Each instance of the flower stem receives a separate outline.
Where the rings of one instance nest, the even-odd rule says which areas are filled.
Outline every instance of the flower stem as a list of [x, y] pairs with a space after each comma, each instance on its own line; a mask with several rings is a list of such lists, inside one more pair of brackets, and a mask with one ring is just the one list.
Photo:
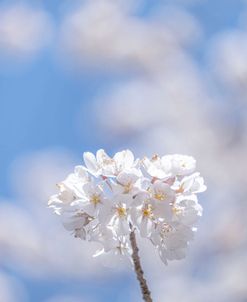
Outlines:
[[130, 234], [130, 240], [132, 248], [132, 257], [136, 274], [136, 276], [139, 282], [142, 293], [143, 299], [146, 302], [152, 302], [151, 293], [149, 289], [145, 278], [144, 277], [144, 273], [141, 266], [140, 259], [138, 252], [139, 250], [137, 245], [136, 238], [134, 231], [133, 229]]

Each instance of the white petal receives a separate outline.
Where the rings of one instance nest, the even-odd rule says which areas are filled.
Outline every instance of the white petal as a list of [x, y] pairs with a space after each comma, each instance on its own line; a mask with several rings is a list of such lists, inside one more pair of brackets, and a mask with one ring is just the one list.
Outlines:
[[166, 221], [167, 222], [171, 221], [173, 212], [171, 206], [166, 201], [160, 202], [155, 202], [153, 211], [154, 215], [160, 218], [164, 218]]
[[134, 161], [134, 157], [133, 153], [129, 150], [123, 150], [125, 151], [118, 152], [115, 154], [114, 159], [117, 165], [119, 172], [124, 169], [130, 169], [133, 165]]
[[83, 166], [77, 165], [79, 166], [75, 166], [74, 170], [74, 174], [78, 177], [86, 181], [88, 180], [88, 175], [87, 171], [86, 171], [84, 166]]
[[115, 225], [113, 226], [116, 231], [116, 232], [119, 236], [124, 235], [125, 235], [129, 234], [130, 230], [129, 228], [129, 224], [126, 218], [117, 218], [115, 221]]
[[99, 168], [98, 164], [97, 163], [96, 159], [93, 153], [89, 152], [84, 152], [83, 156], [85, 164], [88, 169], [90, 173], [94, 174], [98, 172]]
[[159, 251], [159, 255], [163, 263], [166, 265], [168, 264], [167, 259], [167, 252], [164, 248], [159, 246], [158, 251]]
[[154, 228], [153, 222], [149, 219], [147, 218], [143, 218], [140, 226], [140, 234], [141, 236], [146, 238], [146, 237], [150, 236]]
[[138, 206], [143, 204], [144, 203], [148, 202], [150, 199], [150, 194], [147, 192], [141, 192], [137, 194], [133, 200], [133, 205]]

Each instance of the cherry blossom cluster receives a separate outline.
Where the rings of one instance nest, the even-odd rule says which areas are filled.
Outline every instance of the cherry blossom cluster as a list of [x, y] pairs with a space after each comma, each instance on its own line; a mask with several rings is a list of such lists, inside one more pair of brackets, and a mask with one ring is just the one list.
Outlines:
[[59, 193], [52, 196], [49, 201], [49, 207], [53, 208], [56, 214], [61, 216], [64, 227], [76, 237], [89, 241], [95, 241], [102, 244], [102, 249], [96, 254], [109, 253], [123, 257], [131, 257], [132, 251], [129, 236], [132, 231], [149, 240], [157, 250], [163, 262], [167, 264], [168, 260], [180, 259], [184, 257], [187, 246], [194, 236], [198, 219], [202, 214], [202, 208], [197, 201], [197, 194], [206, 190], [203, 179], [198, 172], [195, 172], [196, 162], [194, 158], [186, 155], [167, 155], [160, 157], [156, 154], [151, 158], [135, 159], [132, 151], [126, 150], [117, 153], [112, 157], [108, 156], [103, 149], [97, 151], [96, 156], [88, 151], [83, 154], [85, 166], [76, 166], [73, 173], [68, 176], [65, 180], [58, 184]]

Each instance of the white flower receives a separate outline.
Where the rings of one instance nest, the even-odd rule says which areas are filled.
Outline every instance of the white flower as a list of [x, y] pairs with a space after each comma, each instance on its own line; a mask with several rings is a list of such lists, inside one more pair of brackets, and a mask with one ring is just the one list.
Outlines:
[[135, 162], [133, 153], [129, 150], [125, 150], [121, 152], [117, 152], [113, 158], [116, 164], [116, 174], [118, 174], [122, 171], [126, 170], [130, 170], [138, 165], [138, 158]]
[[202, 208], [199, 204], [197, 200], [197, 196], [195, 195], [192, 195], [188, 196], [180, 196], [178, 197], [176, 202], [173, 207], [173, 220], [178, 221], [179, 221], [180, 224], [189, 226], [193, 226], [198, 220], [202, 215]]
[[194, 194], [203, 192], [206, 190], [206, 186], [204, 184], [204, 180], [200, 175], [200, 173], [195, 173], [188, 176], [183, 177], [181, 180], [176, 181], [173, 186], [172, 188], [178, 193], [185, 194]]
[[133, 170], [120, 172], [116, 178], [116, 183], [113, 184], [112, 188], [114, 193], [119, 194], [130, 194], [133, 196], [139, 192], [142, 188], [144, 184], [144, 179], [141, 178], [141, 174], [135, 169], [131, 169]]
[[97, 151], [96, 156], [93, 154], [89, 152], [85, 152], [83, 156], [85, 164], [89, 172], [95, 176], [114, 176], [116, 168], [114, 160], [109, 157], [105, 152], [105, 151], [101, 149]]
[[172, 205], [175, 200], [175, 193], [168, 184], [158, 180], [150, 187], [150, 192], [152, 200], [153, 212], [157, 217], [163, 218], [169, 221], [171, 221], [170, 220], [172, 216]]
[[163, 157], [163, 160], [170, 161], [171, 165], [171, 172], [172, 176], [181, 176], [190, 174], [194, 172], [196, 167], [196, 160], [192, 157], [191, 156], [175, 154], [176, 155], [167, 155]]
[[80, 237], [78, 238], [85, 239], [86, 237], [86, 231], [84, 227], [90, 222], [90, 217], [85, 213], [78, 211], [80, 212], [72, 213], [66, 212], [63, 216], [63, 224], [65, 228], [73, 233], [75, 237]]
[[[133, 153], [129, 150], [125, 150], [121, 152], [116, 153], [114, 157], [113, 158], [109, 157], [103, 149], [99, 149], [101, 150], [98, 150], [95, 157], [93, 153], [87, 152], [84, 153], [84, 161], [89, 172], [96, 176], [98, 176], [113, 177], [117, 175], [122, 171], [126, 169], [131, 169], [134, 165], [134, 158]], [[136, 162], [135, 165], [137, 164]]]
[[169, 159], [169, 158], [164, 157], [160, 158], [158, 155], [155, 155], [150, 159], [146, 157], [142, 160], [143, 166], [147, 173], [151, 176], [158, 179], [165, 179], [170, 177], [171, 175], [171, 162]]
[[67, 185], [74, 189], [75, 193], [79, 196], [81, 195], [81, 189], [84, 184], [90, 181], [91, 178], [90, 177], [87, 172], [85, 167], [81, 166], [76, 166], [74, 170], [74, 173], [69, 174], [69, 175], [64, 182], [65, 183], [69, 184]]
[[104, 225], [103, 225], [96, 221], [94, 225], [89, 229], [88, 230], [88, 237], [89, 241], [93, 241], [101, 243], [104, 248], [105, 253], [106, 252], [110, 251], [115, 242], [114, 235], [113, 231], [108, 227]]
[[95, 216], [97, 215], [100, 208], [106, 200], [106, 198], [103, 193], [103, 189], [101, 184], [96, 184], [92, 182], [91, 182], [84, 184], [84, 185], [82, 189], [84, 194], [82, 196], [80, 200], [81, 206], [84, 212], [91, 216]]
[[[109, 238], [103, 243], [104, 247], [93, 255], [95, 257], [100, 256], [105, 258], [103, 262], [108, 266], [112, 266], [112, 264], [116, 265], [120, 261], [124, 261], [126, 264], [126, 260], [130, 263], [132, 263], [132, 259], [131, 257], [132, 251], [129, 240], [126, 236], [118, 236], [120, 237], [113, 236], [110, 240]], [[108, 253], [107, 258], [105, 257], [105, 253]]]
[[102, 223], [106, 224], [118, 235], [125, 235], [129, 234], [130, 230], [130, 225], [129, 227], [130, 219], [130, 206], [132, 201], [132, 197], [130, 195], [126, 194], [121, 194], [117, 195], [114, 195], [112, 199], [108, 201], [108, 204], [106, 204], [99, 214], [99, 221]]
[[131, 208], [131, 219], [132, 223], [136, 226], [139, 231], [141, 236], [145, 238], [150, 237], [150, 236], [154, 230], [155, 226], [155, 220], [153, 212], [153, 208], [151, 204], [151, 203], [144, 202], [141, 206]]
[[185, 256], [186, 247], [188, 246], [188, 242], [193, 239], [194, 231], [190, 229], [185, 227], [181, 227], [180, 225], [173, 224], [169, 224], [162, 222], [157, 225], [156, 229], [151, 238], [152, 242], [157, 248], [162, 261], [167, 265], [167, 260], [178, 260], [184, 258]]
[[55, 213], [59, 215], [60, 215], [65, 207], [69, 207], [75, 200], [76, 198], [75, 193], [72, 188], [71, 188], [64, 182], [62, 182], [57, 185], [60, 190], [61, 191], [57, 194], [51, 196], [48, 202], [48, 206], [54, 209]]
[[90, 178], [88, 174], [83, 166], [76, 166], [74, 170], [74, 173], [69, 174], [69, 175], [64, 181], [59, 183], [57, 186], [58, 187], [60, 192], [58, 194], [51, 196], [48, 202], [48, 205], [53, 208], [56, 213], [59, 214], [67, 207], [68, 207], [73, 204], [74, 204], [75, 201], [83, 196], [82, 186], [90, 180]]
[[203, 179], [198, 172], [195, 172], [195, 161], [193, 157], [182, 155], [168, 155], [161, 157], [155, 155], [150, 160], [146, 157], [142, 160], [135, 160], [132, 152], [128, 150], [116, 153], [113, 157], [108, 156], [105, 151], [101, 149], [95, 155], [89, 152], [84, 153], [85, 166], [76, 166], [74, 172], [58, 185], [59, 193], [50, 197], [49, 205], [61, 218], [64, 227], [75, 236], [84, 240], [97, 242], [102, 245], [102, 249], [95, 255], [109, 254], [111, 262], [116, 257], [131, 259], [132, 250], [130, 245], [129, 236], [134, 231], [144, 238], [150, 241], [158, 251], [160, 257], [164, 263], [171, 260], [184, 258], [188, 243], [193, 239], [196, 228], [196, 224], [202, 213], [202, 208], [198, 202], [196, 194], [206, 190]]

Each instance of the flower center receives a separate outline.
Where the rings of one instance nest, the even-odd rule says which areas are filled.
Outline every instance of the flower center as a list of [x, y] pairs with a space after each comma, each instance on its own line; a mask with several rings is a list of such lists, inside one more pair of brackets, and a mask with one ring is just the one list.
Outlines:
[[100, 204], [100, 200], [101, 200], [99, 195], [95, 194], [93, 195], [92, 195], [90, 200], [91, 202], [92, 203], [96, 206], [99, 202]]
[[185, 161], [181, 161], [181, 164], [182, 168], [186, 168], [187, 164]]
[[151, 205], [148, 205], [148, 206], [142, 209], [143, 218], [144, 217], [150, 218], [152, 215], [152, 209]]
[[119, 217], [123, 217], [126, 216], [126, 209], [123, 207], [118, 207], [117, 209], [117, 213]]
[[153, 161], [155, 161], [159, 159], [159, 156], [156, 154], [155, 153], [151, 159]]
[[184, 193], [183, 183], [176, 191], [176, 193]]
[[116, 162], [111, 158], [105, 157], [103, 159], [103, 164], [106, 165], [112, 165]]
[[124, 193], [129, 193], [131, 191], [132, 187], [132, 183], [130, 182], [129, 182], [125, 185], [124, 186]]
[[172, 227], [168, 224], [164, 223], [162, 227], [161, 234], [162, 237], [166, 236], [166, 235], [172, 231]]
[[179, 208], [174, 206], [172, 209], [172, 210], [175, 215], [180, 214], [181, 214], [182, 210]]
[[155, 193], [154, 195], [155, 199], [162, 201], [166, 199], [166, 194], [159, 192], [160, 193]]

